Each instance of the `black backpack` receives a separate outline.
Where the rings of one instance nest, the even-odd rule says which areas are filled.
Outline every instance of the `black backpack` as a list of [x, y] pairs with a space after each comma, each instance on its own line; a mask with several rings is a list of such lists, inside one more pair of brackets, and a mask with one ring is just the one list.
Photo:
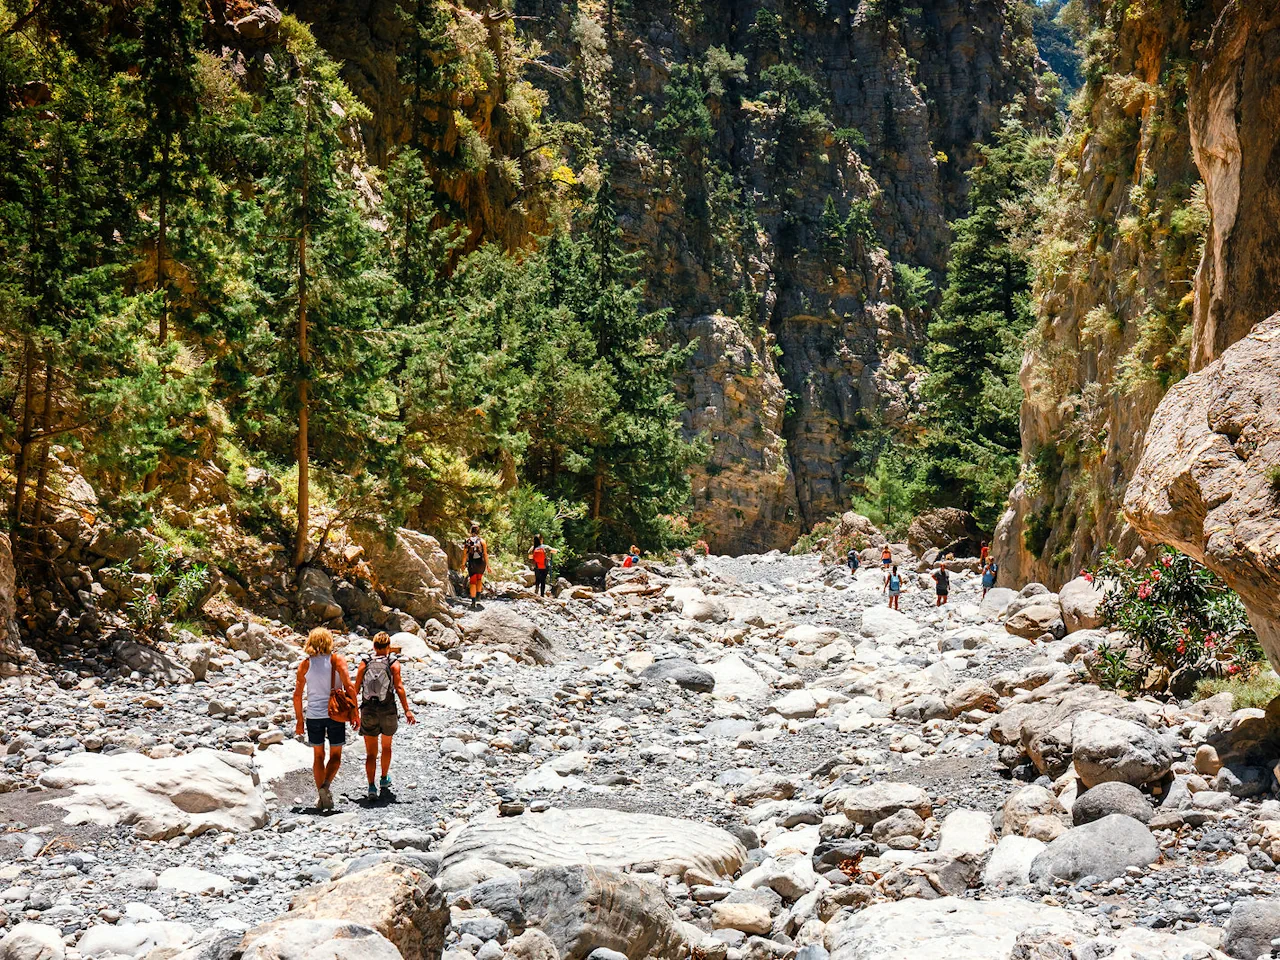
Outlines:
[[483, 543], [480, 537], [470, 537], [465, 541], [465, 546], [468, 564], [483, 563], [484, 558]]
[[939, 570], [936, 575], [937, 587], [938, 591], [944, 594], [948, 592], [949, 586], [949, 573], [945, 570]]

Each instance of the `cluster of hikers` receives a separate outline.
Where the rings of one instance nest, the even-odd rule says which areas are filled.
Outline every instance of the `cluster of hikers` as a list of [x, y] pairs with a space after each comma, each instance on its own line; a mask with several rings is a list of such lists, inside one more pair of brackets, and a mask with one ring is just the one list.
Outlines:
[[[881, 550], [881, 566], [884, 573], [883, 593], [887, 594], [889, 609], [899, 610], [900, 597], [903, 591], [903, 579], [898, 566], [894, 561], [891, 547], [886, 543]], [[940, 561], [931, 575], [935, 585], [936, 606], [943, 606], [948, 602], [950, 579], [947, 563], [955, 558], [950, 555]], [[998, 565], [990, 556], [990, 548], [984, 540], [980, 549], [980, 567], [982, 579], [983, 597], [995, 586], [999, 569]], [[856, 575], [862, 564], [857, 550], [850, 548], [846, 558], [846, 563], [851, 573]]]

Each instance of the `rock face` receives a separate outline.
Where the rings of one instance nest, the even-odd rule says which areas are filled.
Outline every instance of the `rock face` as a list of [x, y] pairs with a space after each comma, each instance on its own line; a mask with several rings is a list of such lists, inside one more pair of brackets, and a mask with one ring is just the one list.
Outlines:
[[377, 577], [377, 586], [387, 604], [402, 610], [420, 621], [447, 615], [445, 599], [451, 592], [448, 574], [448, 557], [435, 538], [407, 528], [398, 528], [389, 544], [386, 533], [370, 528], [359, 527], [351, 531], [352, 540], [363, 548], [366, 561]]
[[[1110, 123], [1128, 127], [1123, 138], [1082, 137], [1057, 174], [1062, 200], [1079, 223], [1106, 220], [1123, 226], [1111, 235], [1076, 245], [1066, 263], [1055, 259], [1039, 303], [1040, 322], [1024, 360], [1021, 432], [1026, 471], [997, 530], [996, 557], [1015, 579], [1063, 583], [1110, 542], [1129, 553], [1145, 539], [1168, 540], [1238, 573], [1242, 592], [1256, 574], [1237, 570], [1253, 536], [1260, 567], [1268, 546], [1255, 530], [1264, 520], [1262, 465], [1245, 442], [1234, 456], [1222, 457], [1245, 433], [1227, 417], [1215, 420], [1225, 430], [1204, 426], [1203, 410], [1190, 409], [1215, 389], [1202, 378], [1164, 392], [1188, 371], [1204, 369], [1280, 305], [1280, 267], [1273, 253], [1280, 210], [1280, 183], [1267, 173], [1280, 125], [1276, 86], [1268, 81], [1280, 67], [1280, 22], [1274, 6], [1231, 2], [1121, 17], [1105, 82], [1097, 87], [1079, 123], [1097, 131]], [[1240, 480], [1250, 477], [1250, 492], [1235, 490], [1231, 505], [1220, 504], [1199, 477], [1177, 468], [1216, 433], [1205, 454]], [[1189, 56], [1198, 66], [1190, 72], [1185, 114], [1158, 79], [1169, 64]], [[1215, 526], [1214, 544], [1195, 520], [1212, 509], [1234, 517]], [[1178, 204], [1151, 202], [1200, 179], [1204, 185]], [[1254, 604], [1251, 613], [1274, 638], [1274, 616]], [[1155, 228], [1139, 237], [1123, 227], [1145, 218]], [[1115, 4], [1101, 3], [1091, 9], [1100, 24]], [[1161, 501], [1170, 500], [1181, 520], [1165, 515]], [[1222, 386], [1243, 401], [1248, 388]], [[1128, 492], [1139, 471], [1143, 489]], [[1253, 586], [1255, 594], [1269, 588], [1262, 579]], [[1194, 278], [1194, 299], [1182, 294]], [[1236, 546], [1219, 546], [1218, 539], [1237, 539]]]
[[1280, 313], [1256, 325], [1251, 332], [1203, 370], [1174, 387], [1164, 399], [1150, 426], [1142, 459], [1125, 497], [1125, 511], [1131, 522], [1149, 538], [1174, 545], [1204, 563], [1239, 593], [1272, 664], [1280, 668]]
[[954, 508], [938, 508], [924, 513], [915, 518], [908, 529], [907, 544], [916, 556], [923, 556], [929, 549], [936, 549], [943, 555], [953, 553], [957, 556], [974, 556], [978, 554], [983, 535], [971, 513]]
[[40, 781], [44, 787], [69, 790], [69, 794], [46, 802], [67, 810], [67, 823], [92, 823], [104, 826], [131, 825], [139, 837], [152, 840], [168, 839], [180, 834], [197, 835], [210, 830], [239, 831], [261, 828], [267, 821], [267, 807], [257, 789], [248, 758], [200, 747], [186, 754], [156, 760], [134, 752], [108, 756], [81, 752], [44, 773]]
[[694, 867], [703, 876], [731, 875], [743, 862], [747, 854], [741, 843], [725, 831], [707, 824], [659, 816], [584, 808], [550, 811], [513, 820], [486, 815], [476, 819], [448, 838], [443, 848], [442, 870], [471, 859], [487, 860], [518, 868], [583, 864], [620, 869], [642, 864], [655, 864], [663, 872], [679, 875]]
[[710, 548], [717, 553], [741, 553], [789, 546], [801, 532], [801, 519], [783, 433], [786, 394], [768, 345], [751, 336], [738, 320], [716, 314], [676, 320], [676, 334], [694, 349], [676, 381], [685, 400], [684, 426], [687, 437], [704, 436], [713, 443], [710, 459], [694, 468], [692, 498], [695, 519], [705, 525]]
[[617, 871], [579, 866], [563, 866], [538, 869], [522, 887], [519, 904], [529, 925], [542, 930], [557, 947], [561, 960], [584, 960], [597, 949], [616, 951], [631, 960], [677, 960], [688, 955], [689, 948], [679, 931], [678, 920], [657, 887]]

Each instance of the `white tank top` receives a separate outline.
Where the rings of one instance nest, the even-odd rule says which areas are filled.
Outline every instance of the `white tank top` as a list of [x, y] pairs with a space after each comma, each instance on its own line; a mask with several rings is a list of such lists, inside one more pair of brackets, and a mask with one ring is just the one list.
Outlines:
[[330, 655], [316, 655], [309, 658], [309, 665], [305, 683], [306, 695], [305, 719], [327, 719], [329, 715], [328, 708], [332, 685]]

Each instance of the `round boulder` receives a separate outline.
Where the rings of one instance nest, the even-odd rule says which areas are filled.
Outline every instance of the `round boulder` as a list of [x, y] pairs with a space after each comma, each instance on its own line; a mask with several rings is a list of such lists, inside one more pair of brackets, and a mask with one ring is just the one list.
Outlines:
[[1154, 811], [1146, 796], [1136, 787], [1124, 782], [1112, 781], [1099, 784], [1080, 795], [1072, 806], [1072, 822], [1077, 826], [1093, 822], [1114, 814], [1128, 816], [1145, 824], [1150, 822]]

